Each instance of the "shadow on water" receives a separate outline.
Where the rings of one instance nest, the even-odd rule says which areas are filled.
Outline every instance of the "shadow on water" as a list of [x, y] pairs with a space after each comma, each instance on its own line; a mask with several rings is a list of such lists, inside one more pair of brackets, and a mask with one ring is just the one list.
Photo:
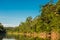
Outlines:
[[6, 31], [4, 30], [1, 31], [0, 29], [0, 40], [2, 40], [6, 35]]
[[4, 39], [3, 38], [3, 36], [0, 36], [0, 40]]
[[35, 37], [28, 37], [24, 35], [12, 35], [0, 34], [0, 40], [48, 40], [46, 39]]
[[0, 40], [47, 40], [49, 39], [45, 39], [36, 37], [28, 37], [25, 35], [15, 35], [11, 34], [13, 35], [8, 35], [5, 33], [0, 33]]
[[7, 35], [6, 38], [12, 40], [10, 39], [19, 40], [46, 40], [46, 39], [35, 37], [28, 37], [25, 35]]
[[3, 33], [2, 32], [2, 35], [0, 32], [0, 40], [1, 40], [7, 35]]

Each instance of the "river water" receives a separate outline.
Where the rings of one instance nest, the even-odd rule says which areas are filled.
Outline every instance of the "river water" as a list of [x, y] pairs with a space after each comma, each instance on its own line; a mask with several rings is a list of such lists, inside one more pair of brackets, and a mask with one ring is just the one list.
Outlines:
[[18, 35], [8, 35], [4, 36], [0, 36], [0, 40], [46, 40], [46, 39], [35, 37], [36, 38], [31, 37], [27, 37], [25, 34], [24, 36]]
[[12, 38], [10, 38], [12, 39], [5, 38], [1, 40], [17, 40]]

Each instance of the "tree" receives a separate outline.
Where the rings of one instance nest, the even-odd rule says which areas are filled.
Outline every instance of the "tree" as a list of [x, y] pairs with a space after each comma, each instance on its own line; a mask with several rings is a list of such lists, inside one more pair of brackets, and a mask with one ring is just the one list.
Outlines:
[[4, 29], [2, 24], [0, 22], [0, 30], [2, 31]]
[[0, 33], [6, 33], [6, 31], [2, 24], [0, 22]]

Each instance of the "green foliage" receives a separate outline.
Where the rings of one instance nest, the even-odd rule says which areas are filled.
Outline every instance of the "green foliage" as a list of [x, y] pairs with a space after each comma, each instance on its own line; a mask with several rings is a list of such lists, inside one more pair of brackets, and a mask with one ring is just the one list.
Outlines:
[[0, 31], [3, 31], [4, 29], [2, 24], [0, 22]]
[[54, 4], [50, 3], [53, 1], [51, 0], [51, 2], [49, 3], [48, 3], [42, 7], [41, 13], [42, 14], [38, 16], [33, 19], [32, 19], [31, 15], [29, 18], [28, 16], [25, 22], [21, 22], [21, 24], [19, 24], [19, 26], [13, 29], [18, 32], [18, 31], [21, 32], [25, 32], [23, 33], [29, 32], [33, 33], [34, 32], [42, 32], [47, 31], [45, 32], [50, 32], [54, 29], [55, 30], [60, 30], [60, 4], [59, 6], [60, 2], [59, 0], [56, 4]]
[[1, 22], [0, 25], [0, 33], [4, 35], [5, 32], [6, 34], [6, 31], [3, 25], [2, 24]]

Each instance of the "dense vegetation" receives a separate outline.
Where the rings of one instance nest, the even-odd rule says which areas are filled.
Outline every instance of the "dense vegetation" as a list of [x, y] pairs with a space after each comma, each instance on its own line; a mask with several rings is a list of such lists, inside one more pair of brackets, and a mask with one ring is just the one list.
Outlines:
[[60, 31], [60, 2], [59, 0], [56, 4], [50, 3], [52, 2], [45, 4], [47, 5], [45, 5], [41, 7], [41, 12], [40, 10], [41, 14], [41, 15], [36, 16], [33, 20], [31, 16], [27, 18], [25, 22], [21, 22], [21, 24], [15, 28], [11, 29], [12, 31], [19, 32], [25, 32], [23, 33], [30, 32], [30, 33], [37, 32], [52, 32], [50, 31], [54, 30], [58, 31], [56, 30]]
[[[30, 16], [29, 18], [28, 16], [25, 22], [21, 22], [21, 24], [18, 24], [20, 25], [14, 28], [10, 28], [12, 27], [5, 28], [7, 32], [11, 32], [9, 31], [14, 32], [19, 32], [28, 33], [26, 32], [30, 33], [37, 32], [37, 33], [42, 32], [51, 32], [52, 30], [59, 31], [60, 33], [60, 2], [59, 0], [56, 4], [50, 3], [52, 2], [45, 4], [47, 5], [43, 5], [41, 8], [41, 9], [40, 13], [41, 11], [40, 15], [36, 16], [34, 19]], [[3, 26], [0, 22], [0, 30], [4, 30]]]
[[2, 24], [0, 22], [0, 35], [6, 33], [6, 31]]
[[58, 31], [56, 32], [60, 33], [60, 0], [57, 0], [59, 1], [55, 4], [54, 4], [51, 2], [47, 3], [47, 4], [42, 6], [41, 9], [40, 13], [41, 11], [40, 15], [36, 16], [34, 19], [30, 16], [31, 17], [27, 17], [25, 22], [20, 22], [22, 23], [18, 25], [20, 26], [14, 27], [16, 28], [8, 27], [6, 28], [5, 26], [5, 29], [4, 29], [2, 24], [0, 22], [0, 31], [2, 31], [6, 29], [6, 33], [7, 32], [11, 32], [14, 33], [12, 32], [23, 33], [35, 33], [46, 32], [46, 33], [51, 35], [52, 30], [53, 31]]

